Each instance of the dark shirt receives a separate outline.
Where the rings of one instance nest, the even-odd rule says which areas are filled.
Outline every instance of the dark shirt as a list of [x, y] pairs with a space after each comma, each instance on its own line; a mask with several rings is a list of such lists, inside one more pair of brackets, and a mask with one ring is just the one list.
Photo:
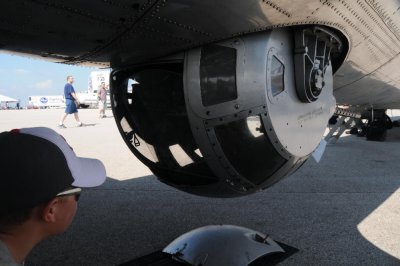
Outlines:
[[64, 93], [65, 99], [69, 99], [74, 100], [73, 95], [72, 97], [71, 93], [75, 93], [75, 91], [73, 87], [70, 83], [67, 83], [64, 88]]

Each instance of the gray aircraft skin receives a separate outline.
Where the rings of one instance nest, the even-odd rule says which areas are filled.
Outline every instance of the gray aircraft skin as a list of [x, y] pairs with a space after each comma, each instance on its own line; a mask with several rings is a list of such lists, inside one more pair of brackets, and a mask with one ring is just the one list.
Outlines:
[[[90, 65], [112, 68], [111, 83], [114, 116], [122, 136], [133, 153], [157, 175], [161, 181], [187, 192], [205, 196], [226, 197], [246, 195], [268, 187], [299, 168], [319, 144], [328, 119], [333, 114], [336, 104], [353, 106], [361, 110], [366, 107], [382, 110], [400, 108], [400, 2], [395, 0], [359, 0], [355, 1], [327, 0], [281, 1], [257, 0], [192, 0], [82, 1], [22, 0], [1, 2], [0, 35], [0, 48], [10, 53], [23, 54], [55, 62], [74, 65]], [[133, 80], [138, 81], [129, 90]]]
[[346, 58], [334, 77], [335, 96], [338, 103], [354, 105], [373, 105], [381, 109], [400, 108], [400, 73], [397, 67], [400, 63], [400, 3], [395, 0], [384, 0], [330, 1], [326, 0], [280, 1], [256, 0], [237, 1], [223, 0], [206, 0], [202, 1], [186, 0], [90, 1], [58, 1], [36, 0], [34, 1], [5, 1], [1, 2], [0, 39], [1, 49], [10, 51], [36, 55], [45, 59], [68, 64], [90, 64], [115, 67], [148, 61], [154, 58], [161, 57], [192, 48], [246, 34], [280, 28], [302, 25], [324, 25], [337, 29], [345, 35], [348, 46]]

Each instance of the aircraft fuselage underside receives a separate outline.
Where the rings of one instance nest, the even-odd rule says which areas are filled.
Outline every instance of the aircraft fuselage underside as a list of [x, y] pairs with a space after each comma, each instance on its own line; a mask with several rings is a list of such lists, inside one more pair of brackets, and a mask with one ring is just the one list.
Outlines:
[[113, 109], [120, 132], [133, 153], [163, 181], [182, 190], [201, 195], [226, 197], [244, 195], [266, 188], [297, 169], [318, 145], [327, 122], [335, 110], [335, 102], [363, 108], [372, 105], [374, 109], [400, 108], [400, 30], [399, 3], [395, 0], [332, 1], [328, 0], [280, 1], [258, 0], [235, 1], [227, 0], [152, 0], [122, 1], [54, 1], [46, 0], [24, 1], [1, 2], [2, 16], [0, 20], [0, 48], [11, 53], [22, 53], [66, 64], [93, 65], [113, 68], [111, 83]]

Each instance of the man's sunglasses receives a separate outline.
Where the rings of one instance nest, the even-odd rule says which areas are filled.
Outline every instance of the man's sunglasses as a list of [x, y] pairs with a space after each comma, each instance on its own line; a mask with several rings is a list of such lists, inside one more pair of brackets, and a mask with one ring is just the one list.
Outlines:
[[69, 189], [64, 191], [57, 194], [56, 197], [68, 196], [73, 195], [75, 196], [75, 200], [78, 201], [80, 197], [80, 194], [82, 190], [81, 188], [71, 188]]

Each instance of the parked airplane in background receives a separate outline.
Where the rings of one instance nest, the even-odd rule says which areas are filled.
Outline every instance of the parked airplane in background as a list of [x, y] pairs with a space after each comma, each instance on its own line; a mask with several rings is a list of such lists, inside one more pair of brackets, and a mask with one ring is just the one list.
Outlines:
[[351, 106], [353, 113], [360, 113], [367, 107], [377, 111], [392, 108], [400, 108], [400, 29], [400, 2], [395, 0], [310, 0], [298, 1], [276, 0], [208, 0], [68, 1], [33, 0], [1, 2], [2, 16], [0, 20], [0, 48], [13, 53], [23, 53], [66, 64], [93, 65], [112, 68], [111, 81], [113, 111], [120, 132], [132, 152], [164, 182], [181, 190], [204, 196], [225, 197], [245, 195], [267, 187], [298, 169], [308, 158], [320, 142], [328, 120], [335, 111], [336, 104]]

